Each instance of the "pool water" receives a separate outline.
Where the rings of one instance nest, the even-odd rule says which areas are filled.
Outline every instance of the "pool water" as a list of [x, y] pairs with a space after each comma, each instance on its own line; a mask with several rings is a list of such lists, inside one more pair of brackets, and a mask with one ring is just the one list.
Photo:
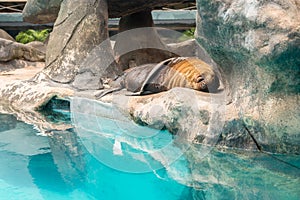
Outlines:
[[[85, 150], [79, 143], [73, 144], [68, 144], [73, 136], [69, 133], [57, 133], [57, 135], [51, 137], [39, 136], [37, 131], [30, 125], [20, 122], [16, 122], [15, 127], [11, 129], [0, 132], [0, 199], [71, 199], [184, 199], [189, 198], [190, 188], [187, 187], [169, 178], [164, 169], [159, 170], [155, 173], [147, 173], [135, 174], [122, 172], [111, 168], [101, 163]], [[72, 148], [76, 148], [77, 155], [73, 155]], [[66, 145], [59, 142], [66, 142]]]
[[[64, 131], [54, 131], [50, 136], [43, 136], [32, 126], [17, 120], [13, 115], [0, 115], [0, 199], [33, 200], [43, 199], [47, 200], [72, 199], [100, 199], [109, 200], [128, 199], [132, 200], [139, 199], [147, 200], [232, 199], [300, 199], [300, 157], [295, 155], [269, 155], [258, 153], [230, 151], [222, 152], [212, 148], [206, 156], [201, 156], [202, 146], [193, 146], [183, 152], [181, 156], [167, 165], [158, 158], [138, 157], [135, 155], [146, 155], [152, 142], [147, 140], [147, 147], [135, 146], [130, 139], [119, 138], [123, 151], [115, 153], [113, 149], [115, 138], [110, 137], [109, 132], [104, 135], [93, 135], [88, 129], [85, 136], [80, 130], [72, 129]], [[139, 162], [148, 163], [151, 159], [149, 170], [139, 171], [135, 173], [125, 166], [135, 157], [134, 165], [138, 168]], [[171, 135], [166, 131], [160, 131], [158, 140], [154, 138], [156, 145], [159, 141], [170, 142]], [[99, 144], [106, 136], [112, 148], [111, 153], [107, 147]], [[102, 155], [115, 161], [113, 163], [107, 163]], [[169, 145], [173, 153], [179, 149], [174, 145]], [[166, 152], [165, 157], [170, 155]], [[126, 157], [125, 161], [120, 158]]]

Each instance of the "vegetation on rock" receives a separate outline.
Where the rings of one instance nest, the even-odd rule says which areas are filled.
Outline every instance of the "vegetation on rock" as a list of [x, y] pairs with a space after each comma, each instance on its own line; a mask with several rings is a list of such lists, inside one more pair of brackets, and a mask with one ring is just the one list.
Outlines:
[[194, 39], [195, 38], [194, 34], [195, 32], [195, 28], [190, 28], [192, 29], [189, 29], [183, 32], [182, 36], [179, 37], [179, 41], [184, 41], [190, 39]]
[[37, 41], [44, 42], [47, 38], [49, 34], [52, 31], [49, 29], [40, 30], [36, 30], [28, 29], [30, 30], [20, 32], [16, 37], [16, 40], [17, 42], [25, 44], [33, 41]]

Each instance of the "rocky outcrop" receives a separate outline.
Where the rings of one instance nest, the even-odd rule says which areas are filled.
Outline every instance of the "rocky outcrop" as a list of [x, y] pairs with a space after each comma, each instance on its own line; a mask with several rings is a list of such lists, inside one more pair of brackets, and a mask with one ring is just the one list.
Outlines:
[[60, 7], [62, 0], [50, 0], [46, 2], [42, 0], [27, 0], [27, 2], [23, 10], [23, 17], [24, 21], [34, 23], [41, 24], [53, 22], [56, 20]]
[[[0, 73], [0, 113], [5, 113], [14, 114], [18, 119], [27, 123], [35, 125], [42, 132], [49, 130], [65, 130], [71, 127], [68, 123], [54, 123], [50, 120], [48, 115], [39, 111], [45, 107], [52, 98], [58, 97], [62, 98], [73, 95], [73, 90], [65, 87], [62, 85], [57, 86], [50, 82], [42, 81], [42, 76], [40, 80], [34, 80], [33, 78], [37, 73], [41, 71], [45, 64], [37, 62], [32, 63], [24, 61], [26, 65], [24, 68], [20, 68]], [[16, 62], [22, 60], [14, 60], [16, 64], [22, 64], [22, 62]], [[56, 112], [52, 116], [59, 116]]]
[[[4, 98], [1, 100], [0, 111], [2, 113], [8, 113], [8, 116], [12, 116], [12, 114], [16, 116], [18, 120], [34, 126], [39, 132], [41, 134], [45, 135], [45, 136], [49, 134], [49, 132], [55, 130], [59, 131], [63, 131], [72, 128], [72, 125], [66, 122], [66, 121], [59, 123], [55, 122], [55, 120], [53, 120], [53, 116], [58, 116], [62, 114], [60, 113], [52, 113], [52, 116], [48, 116], [46, 112], [41, 112], [38, 110], [34, 110], [28, 109], [19, 105], [16, 106], [16, 104], [12, 105], [6, 101], [8, 100]], [[3, 121], [3, 125], [0, 128], [9, 129], [13, 128], [11, 126], [12, 121], [8, 122]], [[41, 101], [42, 103], [46, 103], [49, 99], [45, 98], [45, 102]], [[7, 120], [11, 120], [13, 119], [9, 119]]]
[[[28, 0], [26, 5], [23, 11], [23, 17], [26, 22], [37, 23], [41, 23], [39, 24], [54, 22], [57, 17], [60, 7], [62, 0], [51, 0], [46, 2], [42, 0]], [[135, 0], [134, 2], [130, 2], [121, 0], [108, 0], [109, 17], [113, 18], [120, 17], [131, 14], [141, 11], [145, 10], [164, 6], [170, 4], [178, 3], [183, 2], [194, 2], [194, 0], [163, 0], [153, 1]], [[80, 0], [75, 0], [72, 4], [80, 4]]]
[[[258, 1], [254, 0], [244, 1], [240, 0], [224, 1], [197, 0], [198, 12], [197, 29], [198, 41], [209, 53], [223, 71], [225, 78], [228, 82], [227, 86], [231, 93], [230, 97], [233, 105], [239, 114], [239, 118], [230, 120], [225, 128], [223, 137], [224, 145], [239, 145], [239, 139], [246, 142], [243, 138], [246, 132], [251, 132], [262, 150], [274, 152], [289, 152], [300, 153], [297, 145], [300, 141], [299, 111], [300, 56], [300, 21], [299, 4], [294, 0], [284, 1]], [[236, 143], [232, 139], [236, 137]]]
[[138, 66], [145, 64], [154, 63], [158, 63], [166, 59], [176, 56], [177, 55], [169, 51], [167, 46], [163, 43], [157, 32], [156, 28], [152, 28], [154, 24], [151, 13], [151, 10], [148, 10], [135, 13], [127, 16], [121, 17], [119, 24], [119, 34], [117, 34], [114, 47], [114, 51], [117, 61], [123, 70], [127, 69], [131, 67]]
[[32, 41], [34, 42], [30, 42], [24, 45], [26, 45], [26, 46], [34, 48], [44, 53], [45, 55], [46, 53], [46, 46], [43, 42], [37, 41]]
[[[200, 45], [199, 44], [196, 39], [190, 39], [182, 42], [174, 43], [167, 44], [168, 49], [175, 54], [176, 54], [182, 57], [197, 57], [212, 66], [216, 69], [218, 68], [216, 64], [212, 59], [204, 48]], [[170, 32], [173, 33], [174, 35], [174, 32]]]
[[36, 62], [37, 61], [44, 61], [45, 59], [45, 53], [42, 52], [37, 49], [15, 42], [9, 40], [3, 39], [0, 38], [0, 61], [6, 62], [9, 61], [16, 59], [24, 59], [24, 60]]
[[7, 32], [2, 29], [0, 29], [0, 38], [12, 41], [15, 41], [13, 37], [8, 34]]
[[[212, 112], [212, 108], [208, 108], [210, 100], [201, 95], [196, 98], [191, 97], [183, 91], [171, 90], [165, 93], [143, 97], [113, 98], [116, 104], [125, 109], [136, 122], [156, 128], [166, 128], [175, 134], [190, 140], [208, 144], [212, 138], [215, 143], [224, 146], [252, 149], [282, 153], [299, 153], [299, 111], [299, 51], [299, 4], [291, 0], [287, 1], [227, 0], [216, 1], [197, 0], [198, 13], [197, 32], [197, 40], [211, 56], [221, 69], [225, 81], [227, 98], [216, 98], [225, 101], [226, 112], [224, 116], [217, 112]], [[64, 0], [60, 7], [60, 12], [55, 24], [54, 29], [49, 42], [46, 68], [37, 78], [47, 77], [59, 83], [68, 83], [80, 90], [95, 90], [103, 88], [102, 78], [109, 75], [113, 78], [117, 76], [121, 70], [113, 61], [114, 60], [110, 42], [106, 41], [108, 37], [107, 29], [108, 9], [111, 17], [115, 15], [111, 5], [116, 5], [116, 16], [121, 14], [127, 17], [122, 17], [121, 24], [125, 24], [125, 30], [131, 29], [130, 25], [135, 25], [134, 13], [142, 13], [146, 16], [154, 5], [160, 6], [174, 1], [163, 1], [147, 2], [136, 1], [129, 6], [129, 2], [108, 1], [108, 7], [105, 1], [98, 0], [90, 1], [78, 1]], [[213, 127], [220, 127], [216, 121], [221, 117], [225, 118], [223, 130], [217, 131]], [[187, 49], [195, 44], [190, 41], [180, 47]], [[210, 137], [209, 133], [220, 133], [218, 139]], [[214, 63], [205, 53], [207, 63]], [[128, 68], [131, 64], [138, 65], [128, 59]], [[181, 45], [173, 45], [174, 52]], [[199, 125], [200, 135], [194, 126]], [[116, 42], [115, 46], [116, 52], [120, 43]], [[26, 88], [22, 92], [26, 93], [29, 87], [19, 86]], [[188, 101], [197, 99], [196, 103]], [[220, 104], [211, 103], [216, 107]], [[192, 51], [191, 55], [199, 53]], [[200, 107], [195, 107], [199, 101]], [[145, 25], [138, 24], [138, 28]], [[172, 48], [171, 44], [166, 48]]]
[[30, 111], [39, 109], [55, 96], [62, 97], [66, 96], [70, 96], [74, 93], [72, 90], [65, 88], [60, 88], [51, 86], [45, 82], [37, 83], [33, 81], [16, 81], [13, 83], [9, 83], [5, 85], [1, 85], [0, 96], [2, 97], [1, 101], [9, 103], [13, 107], [17, 109], [21, 109]]
[[6, 62], [0, 62], [0, 75], [10, 77], [8, 76], [12, 75], [11, 71], [18, 69], [34, 67], [41, 69], [41, 67], [44, 67], [44, 62], [33, 62], [17, 59]]
[[43, 73], [50, 77], [51, 80], [62, 83], [73, 83], [73, 86], [79, 89], [102, 89], [100, 78], [106, 73], [113, 77], [115, 71], [107, 69], [111, 66], [115, 68], [113, 64], [114, 60], [112, 53], [112, 49], [109, 42], [104, 42], [108, 36], [107, 23], [108, 18], [106, 2], [102, 0], [84, 1], [75, 1], [77, 2], [67, 0], [62, 3], [60, 12], [55, 24], [48, 43], [47, 50], [46, 67]]
[[225, 120], [225, 93], [223, 92], [216, 94], [212, 94], [200, 92], [185, 88], [174, 88], [169, 91], [150, 95], [135, 97], [125, 96], [123, 92], [106, 96], [101, 99], [103, 101], [112, 103], [122, 111], [122, 113], [127, 113], [136, 123], [160, 130], [162, 129], [166, 129], [183, 140], [192, 142], [201, 138], [203, 143], [211, 145], [215, 145], [218, 139]]

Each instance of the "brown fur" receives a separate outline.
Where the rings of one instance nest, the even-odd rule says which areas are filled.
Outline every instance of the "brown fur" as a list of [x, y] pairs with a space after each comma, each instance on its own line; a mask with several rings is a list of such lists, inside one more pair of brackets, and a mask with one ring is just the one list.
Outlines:
[[[157, 92], [162, 91], [168, 90], [175, 87], [184, 87], [193, 89], [201, 91], [212, 92], [216, 91], [219, 86], [219, 80], [212, 67], [201, 60], [197, 58], [191, 57], [175, 57], [162, 62], [155, 66], [149, 74], [142, 87], [140, 91], [141, 94], [147, 91]], [[156, 89], [158, 91], [152, 91]]]

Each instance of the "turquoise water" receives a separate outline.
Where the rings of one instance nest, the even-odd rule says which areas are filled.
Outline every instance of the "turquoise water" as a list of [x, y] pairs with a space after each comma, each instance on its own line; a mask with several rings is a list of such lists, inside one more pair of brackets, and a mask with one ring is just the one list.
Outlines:
[[[1, 124], [0, 129], [0, 200], [17, 199], [27, 200], [43, 199], [47, 200], [58, 199], [102, 199], [106, 200], [119, 199], [167, 200], [214, 199], [300, 199], [300, 171], [296, 168], [300, 166], [300, 157], [295, 155], [269, 155], [258, 153], [230, 151], [222, 152], [215, 149], [210, 149], [210, 153], [204, 156], [201, 153], [204, 147], [194, 146], [185, 149], [180, 157], [165, 166], [162, 158], [158, 156], [146, 157], [150, 147], [159, 148], [159, 141], [162, 141], [164, 145], [169, 144], [171, 150], [163, 153], [167, 157], [172, 156], [178, 149], [182, 149], [171, 143], [172, 136], [166, 131], [159, 131], [157, 138], [150, 138], [145, 146], [135, 146], [132, 138], [119, 138], [122, 152], [113, 153], [115, 138], [109, 137], [114, 133], [107, 133], [103, 135], [94, 135], [88, 130], [78, 134], [78, 130], [56, 131], [50, 136], [41, 136], [34, 126], [18, 121], [11, 115], [0, 115]], [[135, 169], [143, 168], [146, 172], [140, 173], [126, 172], [123, 168], [129, 171], [134, 168], [128, 168], [127, 164], [134, 165]], [[112, 151], [109, 145], [99, 145], [99, 141], [104, 141], [104, 136], [110, 138], [105, 141], [112, 145]], [[111, 158], [115, 163], [108, 163], [104, 158]], [[141, 163], [148, 163], [150, 167], [146, 169]], [[154, 140], [158, 146], [154, 147], [150, 140]], [[105, 123], [110, 123], [108, 119]], [[277, 158], [286, 162], [279, 161]]]

